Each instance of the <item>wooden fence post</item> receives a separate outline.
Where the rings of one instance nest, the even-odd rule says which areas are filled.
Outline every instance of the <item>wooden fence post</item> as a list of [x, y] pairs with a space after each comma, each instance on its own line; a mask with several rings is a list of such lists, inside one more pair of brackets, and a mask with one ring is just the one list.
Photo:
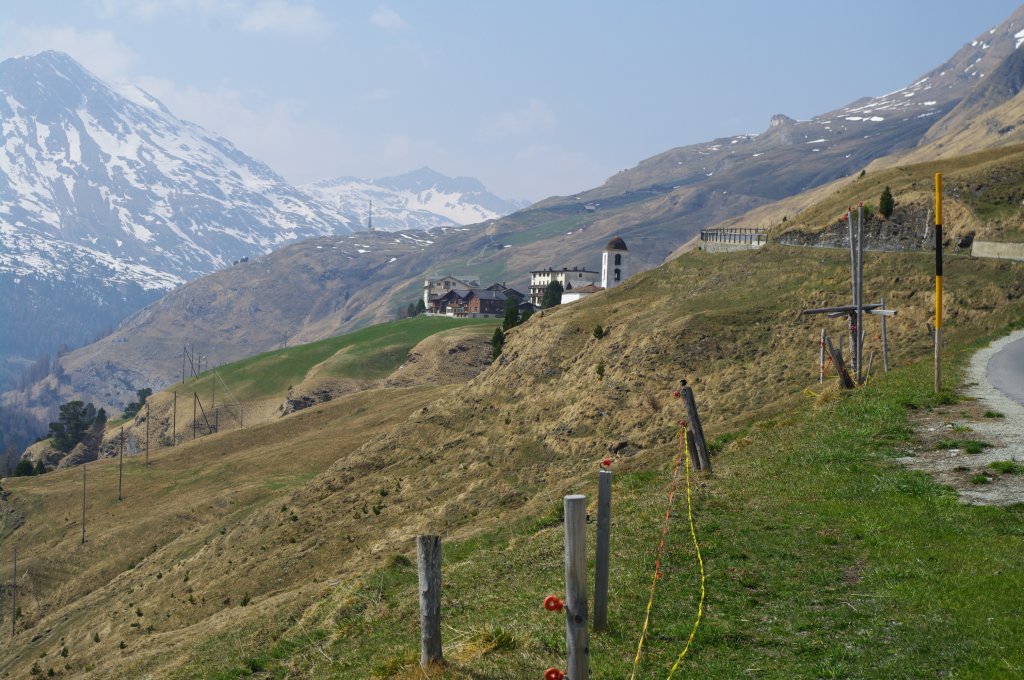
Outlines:
[[420, 666], [425, 669], [435, 664], [443, 663], [440, 619], [441, 609], [441, 563], [442, 553], [440, 536], [432, 535], [418, 535], [417, 540], [417, 554], [420, 600], [421, 646]]
[[827, 334], [825, 338], [826, 344], [826, 348], [833, 363], [836, 367], [842, 388], [853, 389], [854, 385], [853, 381], [849, 374], [842, 358], [841, 354], [837, 354], [831, 342], [831, 340]]
[[613, 473], [609, 470], [600, 470], [599, 475], [596, 553], [593, 627], [595, 631], [602, 631], [607, 630], [607, 615], [610, 545], [611, 506]]
[[566, 636], [568, 656], [567, 680], [589, 680], [588, 604], [586, 567], [586, 497], [582, 495], [566, 495], [564, 499], [564, 532], [566, 607]]
[[688, 427], [685, 433], [687, 449], [688, 449], [689, 453], [690, 462], [694, 470], [701, 470], [702, 466], [693, 435], [692, 431]]
[[[887, 320], [884, 314], [881, 317], [882, 354], [883, 362], [883, 369], [886, 374], [889, 370], [888, 339], [887, 336]], [[884, 297], [881, 300], [881, 310], [886, 310]]]
[[822, 328], [820, 333], [819, 362], [819, 383], [824, 383], [825, 359], [825, 335], [826, 333], [824, 328]]
[[149, 465], [149, 433], [150, 407], [148, 403], [146, 405], [146, 461], [145, 463], [148, 468]]
[[688, 386], [683, 386], [681, 392], [684, 401], [687, 413], [687, 419], [689, 423], [689, 430], [693, 431], [694, 439], [700, 463], [700, 469], [711, 473], [712, 468], [710, 460], [710, 457], [699, 416], [692, 389]]

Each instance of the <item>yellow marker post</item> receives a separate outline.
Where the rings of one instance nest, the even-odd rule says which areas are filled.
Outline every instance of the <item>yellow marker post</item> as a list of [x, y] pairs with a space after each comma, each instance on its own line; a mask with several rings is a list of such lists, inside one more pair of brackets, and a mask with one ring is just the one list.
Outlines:
[[942, 173], [935, 173], [935, 265], [936, 269], [935, 282], [935, 318], [934, 331], [935, 343], [934, 368], [935, 392], [941, 391], [941, 344], [943, 273], [942, 240]]

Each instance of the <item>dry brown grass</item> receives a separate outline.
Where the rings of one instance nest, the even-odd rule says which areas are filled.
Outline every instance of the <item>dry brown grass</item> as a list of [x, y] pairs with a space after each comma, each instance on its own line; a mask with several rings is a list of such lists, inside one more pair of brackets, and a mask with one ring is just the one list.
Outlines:
[[[817, 379], [818, 322], [797, 322], [799, 309], [841, 301], [850, 295], [846, 252], [769, 247], [761, 251], [718, 256], [694, 253], [584, 301], [549, 311], [510, 332], [503, 357], [466, 386], [377, 390], [351, 395], [264, 426], [214, 436], [157, 456], [154, 467], [128, 466], [126, 502], [116, 503], [116, 462], [95, 464], [90, 544], [77, 547], [76, 470], [4, 483], [14, 492], [8, 502], [26, 513], [26, 524], [5, 541], [17, 541], [26, 556], [25, 613], [15, 648], [2, 657], [3, 667], [17, 676], [44, 650], [51, 659], [66, 638], [75, 670], [95, 665], [95, 677], [216, 675], [285, 634], [292, 639], [315, 627], [331, 631], [333, 643], [344, 644], [345, 631], [333, 627], [331, 615], [357, 592], [352, 579], [396, 554], [409, 554], [417, 533], [440, 533], [448, 540], [471, 537], [550, 510], [564, 493], [581, 489], [601, 458], [614, 451], [620, 471], [656, 468], [668, 459], [681, 411], [671, 392], [683, 376], [694, 386], [710, 438], [810, 402], [802, 390]], [[890, 327], [895, 364], [929, 352], [930, 258], [927, 254], [869, 255], [865, 269], [866, 295], [883, 295], [900, 312]], [[947, 334], [952, 342], [962, 326], [992, 330], [1005, 324], [1004, 302], [1024, 296], [1024, 283], [1012, 265], [951, 257], [947, 265]], [[321, 652], [312, 638], [295, 660], [317, 657]], [[592, 336], [597, 323], [607, 331], [602, 339]], [[252, 597], [246, 608], [238, 605], [245, 592]]]

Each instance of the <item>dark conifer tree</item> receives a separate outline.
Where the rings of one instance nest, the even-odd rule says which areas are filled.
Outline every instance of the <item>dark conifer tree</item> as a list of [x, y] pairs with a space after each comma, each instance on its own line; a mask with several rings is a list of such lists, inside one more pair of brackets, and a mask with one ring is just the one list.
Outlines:
[[879, 205], [879, 213], [886, 219], [890, 218], [894, 210], [895, 202], [889, 186], [886, 186], [881, 195]]

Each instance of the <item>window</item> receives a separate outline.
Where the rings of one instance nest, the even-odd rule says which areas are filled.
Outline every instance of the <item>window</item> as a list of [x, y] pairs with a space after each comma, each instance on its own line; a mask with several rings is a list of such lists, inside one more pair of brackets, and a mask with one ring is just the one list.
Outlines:
[[617, 282], [621, 280], [621, 270], [617, 268], [614, 271], [614, 281], [616, 281]]
[[616, 266], [620, 266], [622, 263], [622, 258], [621, 254], [616, 254], [614, 260], [615, 267]]

